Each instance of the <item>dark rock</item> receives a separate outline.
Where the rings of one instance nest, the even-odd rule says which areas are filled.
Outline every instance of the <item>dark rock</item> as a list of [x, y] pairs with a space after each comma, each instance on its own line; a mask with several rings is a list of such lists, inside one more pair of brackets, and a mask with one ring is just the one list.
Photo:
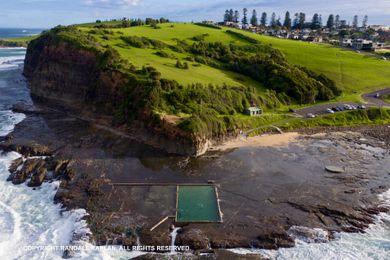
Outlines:
[[35, 171], [35, 169], [38, 165], [42, 163], [44, 161], [40, 158], [34, 158], [32, 159], [27, 159], [23, 165], [22, 169], [12, 174], [12, 183], [15, 184], [20, 184], [26, 181], [26, 179], [30, 177]]
[[177, 245], [181, 245], [190, 246], [191, 249], [196, 250], [205, 249], [209, 247], [209, 240], [205, 234], [199, 229], [183, 229], [178, 235], [176, 239], [176, 243]]
[[13, 173], [17, 171], [15, 170], [17, 170], [19, 166], [23, 164], [23, 158], [21, 157], [19, 158], [18, 158], [14, 160], [13, 161], [10, 166], [9, 169], [10, 172]]
[[255, 246], [259, 248], [274, 249], [276, 249], [280, 247], [291, 247], [295, 246], [295, 242], [293, 238], [289, 236], [286, 232], [281, 232], [279, 233], [275, 232], [271, 232], [269, 233], [263, 234], [258, 236], [257, 238], [258, 242]]
[[28, 145], [23, 145], [4, 143], [0, 143], [0, 150], [7, 152], [15, 151], [21, 154], [25, 157], [46, 156], [50, 156], [51, 154], [51, 150], [46, 146], [38, 144], [33, 142]]
[[44, 161], [41, 161], [41, 162], [34, 173], [31, 177], [31, 179], [28, 183], [27, 185], [30, 187], [35, 187], [40, 186], [43, 182], [47, 173], [47, 168], [46, 170]]
[[54, 197], [54, 202], [56, 203], [63, 202], [69, 194], [69, 190], [64, 188], [59, 187]]
[[64, 174], [67, 168], [67, 166], [69, 162], [69, 160], [57, 160], [55, 163], [53, 173], [54, 171], [54, 176], [55, 178]]

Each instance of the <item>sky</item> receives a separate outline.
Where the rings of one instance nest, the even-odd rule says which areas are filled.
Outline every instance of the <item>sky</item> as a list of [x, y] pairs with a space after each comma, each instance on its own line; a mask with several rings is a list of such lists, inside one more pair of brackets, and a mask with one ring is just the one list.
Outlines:
[[224, 10], [231, 8], [241, 10], [246, 6], [249, 10], [256, 9], [258, 13], [265, 12], [270, 14], [274, 12], [283, 19], [284, 14], [287, 10], [292, 13], [305, 12], [309, 18], [315, 13], [322, 14], [324, 21], [330, 13], [339, 14], [343, 20], [352, 21], [353, 15], [357, 14], [361, 21], [364, 15], [368, 15], [370, 24], [379, 24], [390, 25], [390, 0], [274, 0], [191, 0], [0, 0], [0, 27], [25, 28], [49, 28], [60, 24], [64, 25], [94, 21], [98, 18], [102, 20], [121, 17], [142, 18], [150, 17], [154, 18], [165, 17], [175, 21], [200, 21], [205, 20], [222, 21]]

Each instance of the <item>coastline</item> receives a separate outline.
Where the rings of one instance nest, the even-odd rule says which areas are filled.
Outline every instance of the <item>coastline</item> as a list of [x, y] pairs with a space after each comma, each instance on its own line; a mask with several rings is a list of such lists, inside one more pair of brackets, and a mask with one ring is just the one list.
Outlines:
[[[17, 125], [14, 132], [7, 137], [2, 145], [10, 150], [19, 150], [26, 157], [37, 155], [49, 155], [55, 160], [69, 160], [60, 178], [61, 184], [54, 198], [56, 202], [63, 203], [68, 210], [89, 206], [88, 212], [92, 215], [86, 218], [94, 232], [93, 239], [97, 245], [137, 245], [136, 237], [122, 235], [129, 230], [118, 228], [131, 226], [131, 232], [136, 231], [139, 225], [144, 226], [139, 238], [142, 244], [153, 243], [169, 244], [169, 227], [164, 226], [155, 233], [147, 233], [147, 227], [156, 221], [153, 218], [157, 211], [152, 211], [146, 204], [162, 212], [167, 209], [168, 202], [161, 207], [167, 190], [152, 187], [153, 192], [143, 190], [133, 193], [125, 188], [112, 190], [108, 184], [125, 176], [133, 178], [124, 181], [152, 180], [163, 181], [170, 179], [179, 183], [194, 179], [200, 181], [216, 178], [218, 183], [222, 183], [221, 196], [224, 214], [228, 221], [223, 228], [235, 235], [226, 235], [219, 225], [207, 227], [200, 225], [185, 225], [178, 235], [177, 245], [190, 244], [194, 251], [201, 252], [207, 247], [207, 242], [211, 243], [213, 249], [228, 247], [254, 247], [278, 248], [295, 246], [295, 242], [287, 236], [288, 227], [294, 224], [303, 224], [307, 221], [311, 228], [321, 226], [330, 230], [340, 230], [344, 227], [346, 232], [364, 232], [383, 208], [376, 208], [378, 201], [374, 197], [386, 190], [386, 173], [380, 171], [380, 162], [386, 163], [387, 157], [380, 152], [365, 150], [363, 145], [376, 148], [383, 146], [374, 136], [346, 133], [342, 136], [332, 135], [332, 130], [328, 129], [328, 135], [324, 134], [295, 139], [289, 133], [278, 140], [277, 136], [254, 137], [254, 145], [266, 140], [267, 146], [251, 146], [246, 142], [238, 143], [236, 151], [212, 151], [199, 158], [173, 158], [159, 153], [142, 145], [130, 142], [126, 137], [116, 135], [114, 131], [99, 130], [92, 124], [67, 115], [43, 109], [27, 114], [25, 121]], [[350, 171], [343, 175], [327, 175], [323, 171], [323, 165], [310, 162], [314, 159], [349, 165]], [[105, 220], [119, 230], [102, 229], [102, 234], [97, 232], [101, 227], [96, 224]], [[358, 206], [362, 197], [365, 201], [365, 206], [357, 211], [348, 205]], [[122, 199], [137, 195], [141, 195], [139, 199], [127, 201]], [[258, 183], [268, 183], [248, 194]], [[279, 166], [271, 165], [277, 160], [288, 162]], [[366, 169], [367, 157], [374, 162], [368, 162], [373, 169]], [[325, 176], [318, 180], [313, 173]], [[349, 152], [348, 157], [343, 154], [341, 148]], [[117, 213], [115, 218], [110, 217], [112, 211]], [[307, 196], [300, 191], [303, 185]], [[293, 199], [282, 195], [288, 192]], [[258, 228], [272, 225], [272, 229]], [[288, 220], [283, 217], [287, 214], [291, 214]], [[338, 193], [328, 193], [334, 188]], [[349, 164], [357, 160], [359, 165]], [[272, 179], [277, 179], [278, 183], [272, 183]], [[309, 157], [303, 159], [301, 153]], [[154, 200], [158, 194], [158, 203]], [[108, 204], [110, 214], [106, 212]], [[368, 171], [361, 173], [361, 168]], [[313, 212], [313, 216], [305, 212]], [[241, 218], [233, 218], [238, 214]], [[28, 174], [35, 174], [34, 170]], [[290, 143], [293, 147], [287, 148]], [[317, 198], [314, 202], [311, 197]]]
[[[245, 149], [249, 149], [252, 154], [253, 152], [252, 148], [268, 151], [274, 151], [275, 148], [282, 149], [286, 149], [286, 145], [292, 145], [295, 147], [299, 147], [303, 145], [299, 142], [307, 142], [303, 140], [311, 139], [316, 140], [320, 140], [327, 139], [330, 137], [335, 138], [334, 140], [344, 140], [345, 137], [348, 136], [354, 140], [356, 141], [360, 140], [356, 134], [356, 140], [352, 135], [344, 133], [343, 135], [335, 134], [330, 136], [326, 136], [326, 133], [315, 134], [311, 136], [303, 135], [295, 132], [293, 133], [286, 133], [282, 135], [269, 135], [257, 137], [253, 137], [250, 142], [250, 145], [248, 145], [248, 141], [237, 140], [240, 142], [234, 142], [226, 147], [225, 151], [220, 150], [218, 151], [213, 151], [209, 152], [204, 156], [199, 159], [193, 159], [196, 160], [204, 160], [201, 158], [208, 158], [209, 155], [216, 156], [215, 154], [216, 152], [218, 157], [223, 156], [227, 152], [227, 155], [232, 152], [226, 151], [232, 148], [236, 147], [241, 154]], [[33, 147], [27, 148], [28, 146], [23, 140], [25, 135], [24, 132], [28, 124], [30, 131], [32, 125], [36, 124], [31, 122], [42, 116], [42, 114], [31, 114], [27, 116], [27, 121], [20, 124], [16, 127], [16, 131], [13, 135], [13, 139], [10, 143], [13, 148], [21, 147], [19, 151], [23, 146], [25, 151], [33, 151], [35, 148], [35, 151], [39, 151], [39, 147]], [[70, 196], [80, 196], [72, 190], [80, 185], [86, 185], [81, 183], [78, 185], [72, 188], [72, 185], [67, 184], [66, 178], [62, 180], [66, 182], [61, 184], [56, 196], [55, 200], [62, 203], [69, 209], [76, 208], [81, 205], [73, 201], [69, 200], [67, 193], [72, 192], [74, 194]], [[75, 156], [70, 160], [77, 162], [78, 166], [77, 165], [78, 171], [82, 171], [92, 173], [88, 169], [87, 165], [84, 165], [83, 152], [76, 147], [71, 149], [71, 151], [66, 152], [66, 154], [69, 152], [76, 154], [80, 154], [81, 158], [76, 158], [79, 156]], [[186, 241], [190, 241], [187, 234], [191, 229], [185, 228], [178, 235], [178, 245], [185, 245]], [[102, 241], [96, 240], [97, 236], [93, 236], [95, 241], [99, 245], [103, 245], [108, 243], [109, 246], [113, 241], [111, 240], [104, 240]], [[56, 151], [55, 157], [64, 158], [62, 157], [66, 155], [63, 152], [65, 152], [64, 148], [60, 148], [62, 149]], [[44, 120], [48, 120], [49, 125], [52, 125], [51, 121], [54, 120], [57, 124], [63, 120], [58, 121], [58, 115], [53, 119], [47, 118]], [[74, 172], [75, 176], [71, 177], [71, 182], [75, 183], [78, 179], [79, 172]], [[72, 133], [69, 133], [61, 137], [67, 139], [73, 135], [77, 135], [77, 131]], [[37, 139], [32, 142], [37, 143], [35, 142], [41, 143], [42, 147], [47, 147], [45, 146], [42, 139]], [[66, 129], [62, 128], [65, 126], [61, 123], [56, 127], [63, 132]], [[360, 223], [362, 231], [367, 228], [369, 224]], [[246, 243], [240, 242], [236, 244], [231, 245], [238, 248]], [[62, 145], [59, 144], [54, 146], [49, 150], [55, 150]], [[350, 232], [356, 232], [360, 229], [352, 229], [350, 230], [344, 230]], [[142, 234], [141, 238], [143, 242], [141, 243], [147, 243], [147, 240], [144, 240], [143, 236], [147, 234]], [[374, 217], [371, 221], [369, 217], [365, 221], [369, 221], [370, 224], [374, 221]], [[102, 187], [97, 189], [96, 191], [102, 191], [106, 189]], [[223, 194], [222, 201], [226, 200], [226, 194], [222, 193]], [[263, 142], [261, 141], [263, 140], [268, 141], [258, 146], [259, 142]], [[169, 235], [169, 233], [165, 233], [164, 230], [161, 230], [156, 233], [158, 234], [162, 231], [164, 231], [163, 234]], [[92, 159], [87, 160], [96, 163], [99, 162]], [[116, 160], [116, 164], [122, 164], [123, 162]], [[97, 136], [107, 135], [109, 133], [102, 133]], [[131, 244], [126, 245], [134, 245], [135, 242], [125, 242]], [[212, 248], [219, 248], [215, 243]], [[64, 122], [70, 122], [68, 119], [64, 118]], [[33, 128], [40, 129], [39, 125], [37, 125]], [[95, 199], [99, 200], [102, 197], [98, 196]], [[371, 211], [376, 213], [374, 214], [379, 214], [379, 211]], [[111, 233], [106, 231], [105, 231], [106, 236]], [[88, 212], [93, 215], [97, 213], [92, 212]], [[93, 149], [98, 149], [95, 144]], [[105, 160], [110, 161], [109, 156]], [[72, 166], [70, 169], [77, 169]], [[153, 219], [150, 223], [155, 223]], [[280, 247], [287, 246], [285, 245], [280, 245]], [[197, 226], [196, 229], [201, 228], [201, 227]], [[243, 150], [240, 148], [247, 147]], [[92, 163], [88, 162], [88, 163], [89, 166]], [[151, 235], [149, 234], [146, 236], [148, 237]], [[74, 131], [75, 129], [70, 126]], [[39, 133], [42, 133], [41, 129]], [[51, 139], [50, 142], [54, 142]], [[257, 141], [251, 141], [255, 139]], [[297, 148], [291, 148], [293, 150]], [[95, 196], [99, 193], [95, 193], [97, 194], [92, 196]], [[47, 137], [42, 137], [45, 139]], [[99, 161], [103, 160], [101, 158]], [[120, 192], [125, 192], [124, 190]], [[225, 212], [224, 214], [229, 214]], [[159, 243], [164, 243], [163, 241]], [[19, 141], [23, 141], [22, 143]], [[284, 154], [284, 152], [280, 154]], [[218, 236], [220, 235], [222, 234], [218, 234]], [[288, 246], [292, 246], [292, 244]], [[217, 154], [222, 153], [219, 155]], [[104, 169], [101, 170], [105, 171]], [[266, 246], [269, 247], [270, 245]], [[79, 167], [82, 166], [82, 168]], [[92, 148], [87, 148], [90, 149]], [[80, 152], [75, 152], [78, 151]], [[338, 176], [333, 176], [336, 177]], [[225, 210], [226, 212], [226, 207]], [[145, 238], [148, 239], [150, 238]], [[164, 241], [166, 240], [161, 240]]]

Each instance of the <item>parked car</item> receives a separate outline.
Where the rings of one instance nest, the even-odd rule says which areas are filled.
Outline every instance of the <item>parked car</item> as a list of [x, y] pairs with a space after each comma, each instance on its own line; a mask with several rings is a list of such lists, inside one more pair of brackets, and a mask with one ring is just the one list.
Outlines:
[[307, 118], [315, 118], [316, 116], [316, 115], [312, 113], [308, 113], [307, 116]]
[[332, 109], [328, 108], [327, 110], [326, 108], [326, 112], [331, 114], [335, 113]]
[[335, 112], [338, 112], [340, 110], [336, 107], [332, 107], [331, 109]]
[[380, 94], [378, 93], [376, 93], [375, 96], [375, 98], [380, 98]]
[[358, 105], [357, 108], [360, 109], [366, 109], [366, 106], [362, 105]]
[[344, 109], [347, 110], [352, 110], [352, 106], [348, 104], [344, 104]]
[[357, 107], [355, 105], [351, 105], [352, 110], [357, 110]]

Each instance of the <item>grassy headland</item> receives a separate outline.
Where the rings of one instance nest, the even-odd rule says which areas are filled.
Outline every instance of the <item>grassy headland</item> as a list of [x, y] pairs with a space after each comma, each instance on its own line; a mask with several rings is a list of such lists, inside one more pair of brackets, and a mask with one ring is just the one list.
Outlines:
[[[121, 91], [124, 100], [117, 108], [116, 114], [119, 121], [128, 122], [137, 118], [137, 113], [141, 108], [151, 114], [153, 124], [158, 124], [168, 115], [176, 116], [174, 122], [181, 130], [210, 137], [273, 124], [279, 125], [290, 124], [288, 128], [303, 126], [309, 127], [318, 124], [337, 124], [342, 121], [369, 123], [363, 117], [353, 118], [348, 117], [349, 113], [340, 113], [311, 120], [293, 119], [283, 113], [288, 106], [303, 106], [318, 102], [326, 102], [332, 100], [350, 100], [359, 101], [362, 93], [390, 86], [390, 63], [374, 58], [322, 44], [311, 44], [262, 36], [243, 31], [181, 23], [164, 23], [157, 26], [140, 26], [121, 28], [119, 24], [96, 24], [92, 23], [63, 28], [57, 28], [45, 34], [40, 38], [48, 37], [54, 42], [68, 42], [75, 46], [95, 52], [99, 61], [99, 68], [106, 70], [117, 70], [127, 75], [129, 82]], [[244, 109], [252, 105], [262, 106], [267, 112], [264, 116], [256, 118], [243, 115]], [[381, 118], [370, 122], [384, 123], [389, 122]], [[40, 41], [31, 42], [32, 47]]]
[[27, 36], [25, 37], [14, 38], [4, 39], [0, 39], [0, 46], [3, 47], [27, 47], [29, 42], [34, 39], [38, 37], [39, 36]]

